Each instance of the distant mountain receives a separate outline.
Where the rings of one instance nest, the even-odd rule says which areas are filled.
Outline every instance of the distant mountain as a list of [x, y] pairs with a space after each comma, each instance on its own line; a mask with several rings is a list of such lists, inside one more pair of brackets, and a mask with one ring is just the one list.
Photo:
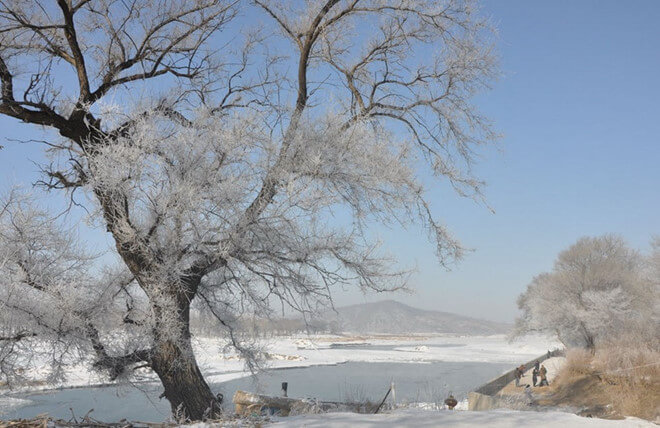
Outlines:
[[314, 323], [325, 324], [335, 331], [362, 333], [379, 333], [392, 334], [415, 333], [447, 333], [471, 335], [487, 335], [508, 333], [513, 325], [478, 319], [445, 312], [418, 309], [392, 300], [384, 301], [340, 307], [336, 311], [327, 311], [317, 318]]

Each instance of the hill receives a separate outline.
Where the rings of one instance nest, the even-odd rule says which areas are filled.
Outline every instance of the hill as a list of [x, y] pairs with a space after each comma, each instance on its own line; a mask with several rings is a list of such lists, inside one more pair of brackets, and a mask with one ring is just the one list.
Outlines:
[[487, 335], [508, 333], [512, 327], [510, 324], [501, 323], [473, 318], [445, 312], [418, 309], [393, 300], [386, 300], [377, 302], [346, 306], [338, 308], [334, 311], [327, 311], [312, 322], [316, 324], [324, 324], [329, 326], [331, 330], [344, 332], [365, 333], [399, 334], [408, 333], [447, 333], [473, 335]]

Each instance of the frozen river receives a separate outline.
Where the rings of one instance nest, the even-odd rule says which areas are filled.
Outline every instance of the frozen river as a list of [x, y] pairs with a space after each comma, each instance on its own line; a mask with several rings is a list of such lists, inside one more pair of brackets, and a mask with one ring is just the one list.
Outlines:
[[[231, 407], [231, 398], [237, 389], [279, 396], [282, 382], [289, 382], [289, 397], [314, 397], [325, 401], [377, 400], [382, 399], [392, 381], [396, 384], [396, 402], [421, 402], [440, 403], [451, 392], [458, 398], [464, 398], [470, 390], [511, 368], [511, 364], [499, 363], [433, 361], [422, 363], [352, 362], [334, 365], [281, 369], [273, 369], [256, 377], [246, 377], [211, 385], [214, 392], [222, 392], [225, 396], [225, 404]], [[142, 384], [134, 386], [87, 387], [26, 394], [11, 394], [24, 402], [3, 414], [3, 418], [30, 418], [42, 413], [47, 413], [56, 418], [71, 419], [73, 411], [79, 419], [92, 409], [91, 417], [103, 421], [118, 421], [122, 419], [137, 421], [163, 421], [169, 417], [169, 405], [165, 399], [157, 399], [163, 389], [157, 384]]]

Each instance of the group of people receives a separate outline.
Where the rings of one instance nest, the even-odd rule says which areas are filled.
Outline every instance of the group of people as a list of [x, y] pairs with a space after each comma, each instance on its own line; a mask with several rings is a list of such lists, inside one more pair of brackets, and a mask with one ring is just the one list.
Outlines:
[[[532, 373], [532, 381], [534, 387], [539, 386], [548, 386], [549, 384], [547, 378], [547, 370], [544, 365], [540, 365], [539, 361], [536, 361]], [[524, 375], [526, 368], [524, 364], [515, 369], [515, 384], [518, 388], [520, 385], [520, 380]], [[540, 380], [538, 383], [538, 386], [536, 382]]]

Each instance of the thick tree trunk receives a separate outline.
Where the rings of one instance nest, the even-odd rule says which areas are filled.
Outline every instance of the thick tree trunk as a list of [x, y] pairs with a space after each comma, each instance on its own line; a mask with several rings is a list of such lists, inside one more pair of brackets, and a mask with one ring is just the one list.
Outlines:
[[170, 401], [173, 416], [179, 421], [187, 420], [196, 421], [214, 417], [218, 415], [220, 411], [219, 404], [200, 372], [189, 341], [187, 346], [170, 341], [166, 341], [155, 346], [152, 352], [152, 368], [158, 375], [164, 387], [164, 396]]
[[[221, 413], [220, 404], [215, 397], [200, 371], [194, 355], [190, 338], [189, 325], [189, 308], [186, 304], [178, 313], [178, 319], [174, 320], [168, 317], [168, 322], [162, 323], [157, 323], [157, 329], [168, 329], [168, 333], [157, 332], [157, 340], [151, 352], [151, 367], [158, 375], [164, 387], [164, 395], [170, 402], [174, 418], [178, 421], [190, 420], [195, 421], [216, 417]], [[176, 326], [169, 325], [174, 321]], [[175, 330], [179, 333], [172, 334]]]

